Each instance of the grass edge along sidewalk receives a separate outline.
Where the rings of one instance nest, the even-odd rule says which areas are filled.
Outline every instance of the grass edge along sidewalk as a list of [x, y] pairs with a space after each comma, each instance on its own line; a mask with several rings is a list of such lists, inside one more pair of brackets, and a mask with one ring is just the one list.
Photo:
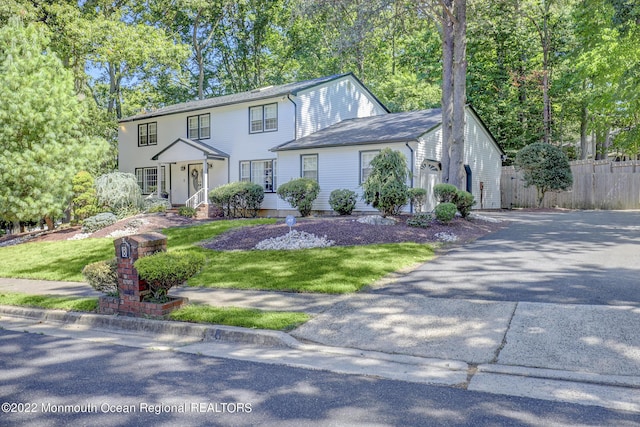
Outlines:
[[[260, 329], [287, 331], [292, 329], [309, 320], [310, 316], [304, 313], [296, 312], [268, 311], [234, 307], [215, 307], [197, 304], [189, 304], [169, 314], [166, 319], [184, 322], [221, 325]], [[90, 312], [95, 314], [98, 304], [98, 298], [92, 297], [78, 297], [43, 295], [34, 295], [12, 292], [0, 292], [0, 305], [5, 305], [69, 311]]]
[[[435, 245], [411, 243], [381, 244], [361, 246], [335, 247], [288, 251], [215, 251], [201, 247], [199, 243], [213, 238], [233, 228], [273, 223], [275, 219], [254, 219], [250, 220], [222, 220], [186, 227], [168, 228], [162, 231], [168, 238], [168, 251], [181, 250], [200, 252], [206, 255], [208, 263], [203, 270], [188, 281], [188, 286], [339, 294], [354, 292], [395, 271], [430, 260], [434, 257]], [[113, 238], [97, 238], [92, 239], [51, 242], [35, 242], [0, 248], [0, 277], [22, 278], [67, 281], [84, 281], [80, 270], [88, 263], [108, 259], [113, 256]]]

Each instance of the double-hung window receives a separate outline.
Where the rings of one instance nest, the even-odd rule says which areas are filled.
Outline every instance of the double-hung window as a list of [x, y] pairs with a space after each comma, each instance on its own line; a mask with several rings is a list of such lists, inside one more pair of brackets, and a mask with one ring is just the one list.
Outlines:
[[307, 155], [301, 155], [301, 177], [311, 179], [318, 182], [318, 154], [309, 154]]
[[252, 182], [261, 186], [265, 192], [274, 192], [276, 187], [276, 160], [256, 160], [252, 161], [240, 161], [240, 181], [245, 181]]
[[187, 119], [188, 134], [187, 135], [189, 139], [197, 139], [197, 140], [210, 138], [210, 114], [209, 113], [193, 116], [189, 116]]
[[160, 189], [166, 191], [165, 182], [165, 168], [163, 165], [161, 168], [161, 176], [159, 181], [158, 176], [158, 171], [157, 167], [135, 168], [135, 174], [138, 185], [141, 189], [143, 194], [149, 194], [157, 192], [158, 184], [160, 184]]
[[138, 146], [157, 145], [157, 122], [147, 123], [138, 125]]
[[360, 184], [364, 183], [370, 174], [372, 169], [370, 164], [374, 157], [378, 155], [380, 151], [378, 150], [372, 151], [360, 151]]
[[250, 133], [258, 133], [272, 131], [277, 131], [278, 125], [278, 114], [277, 103], [251, 107], [249, 109], [249, 129]]

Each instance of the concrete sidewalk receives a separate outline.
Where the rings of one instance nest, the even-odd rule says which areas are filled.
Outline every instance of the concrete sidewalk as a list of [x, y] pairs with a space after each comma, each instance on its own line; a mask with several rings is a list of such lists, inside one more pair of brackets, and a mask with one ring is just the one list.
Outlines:
[[[159, 321], [87, 314], [54, 314], [41, 310], [0, 307], [0, 325], [7, 329], [23, 330], [120, 344], [191, 352], [218, 357], [225, 357], [349, 373], [374, 375], [392, 379], [457, 386], [479, 391], [587, 404], [640, 412], [640, 313], [640, 309], [632, 306], [604, 306], [430, 298], [418, 295], [407, 296], [368, 294], [337, 296], [233, 290], [178, 288], [173, 294], [189, 297], [191, 301], [217, 306], [231, 305], [272, 310], [299, 310], [315, 315], [313, 319], [290, 334], [215, 326], [188, 325]], [[98, 295], [87, 284], [68, 282], [52, 282], [16, 279], [0, 279], [0, 290], [17, 291], [31, 294]]]

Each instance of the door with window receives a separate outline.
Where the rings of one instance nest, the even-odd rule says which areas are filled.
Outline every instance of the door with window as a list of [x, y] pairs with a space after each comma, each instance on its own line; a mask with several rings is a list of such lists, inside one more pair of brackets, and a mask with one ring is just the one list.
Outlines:
[[188, 197], [191, 197], [198, 191], [203, 187], [203, 167], [202, 163], [198, 164], [188, 164]]
[[[439, 162], [427, 160], [425, 160], [421, 166], [420, 175], [420, 187], [426, 190], [427, 194], [425, 205], [421, 207], [421, 212], [430, 212], [434, 210], [437, 203], [433, 194], [433, 189], [435, 185], [441, 182], [441, 171]], [[416, 207], [413, 208], [417, 210]]]

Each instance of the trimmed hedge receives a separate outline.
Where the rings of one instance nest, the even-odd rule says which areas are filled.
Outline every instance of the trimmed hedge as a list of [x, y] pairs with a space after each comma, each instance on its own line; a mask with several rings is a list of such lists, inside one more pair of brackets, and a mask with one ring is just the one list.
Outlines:
[[222, 210], [225, 217], [236, 218], [243, 218], [256, 217], [260, 209], [261, 204], [264, 199], [264, 190], [260, 185], [250, 182], [234, 182], [215, 188], [209, 192], [209, 198], [211, 202], [219, 206]]
[[167, 300], [167, 293], [172, 287], [180, 285], [200, 271], [204, 266], [206, 258], [203, 254], [191, 252], [180, 252], [178, 251], [169, 253], [165, 252], [158, 253], [138, 259], [134, 264], [140, 278], [146, 281], [149, 286], [153, 300], [159, 302], [163, 302]]
[[434, 185], [433, 193], [436, 199], [440, 203], [453, 203], [455, 199], [458, 189], [457, 187], [451, 184], [442, 183]]
[[298, 178], [281, 185], [277, 188], [277, 193], [279, 197], [287, 202], [293, 207], [298, 210], [302, 217], [305, 217], [310, 215], [313, 203], [317, 197], [320, 191], [319, 184], [314, 180], [306, 178]]
[[351, 214], [355, 207], [357, 202], [357, 197], [356, 193], [350, 190], [346, 189], [336, 189], [331, 192], [329, 199], [329, 203], [332, 209], [336, 212], [341, 215], [351, 215]]
[[455, 204], [447, 202], [440, 204], [436, 206], [435, 211], [436, 218], [440, 221], [444, 223], [448, 223], [453, 220], [457, 211], [457, 208]]

